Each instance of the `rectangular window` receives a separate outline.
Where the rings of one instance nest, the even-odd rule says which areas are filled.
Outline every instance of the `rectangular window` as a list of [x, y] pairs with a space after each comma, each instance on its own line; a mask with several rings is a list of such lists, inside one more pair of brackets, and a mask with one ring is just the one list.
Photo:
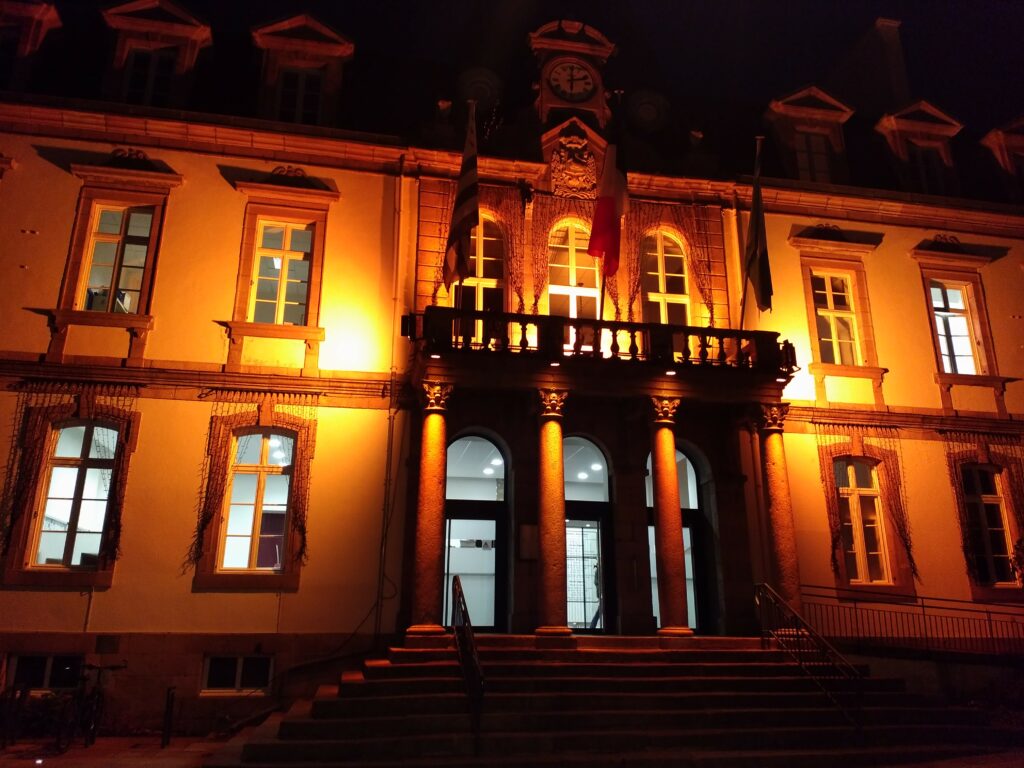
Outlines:
[[248, 693], [269, 689], [272, 676], [272, 658], [268, 656], [210, 656], [205, 659], [203, 690], [214, 692], [229, 692]]
[[11, 657], [7, 672], [9, 687], [18, 690], [25, 688], [36, 690], [64, 690], [77, 688], [82, 673], [83, 657], [75, 655], [16, 655]]
[[975, 353], [976, 347], [972, 332], [972, 322], [968, 305], [968, 286], [940, 280], [930, 280], [929, 285], [929, 293], [933, 310], [938, 349], [941, 360], [943, 372], [972, 375], [977, 373]]
[[294, 444], [294, 437], [278, 432], [258, 432], [238, 434], [235, 441], [220, 566], [224, 570], [240, 569], [282, 571], [284, 561]]
[[831, 179], [829, 160], [829, 138], [823, 134], [801, 131], [796, 132], [796, 154], [798, 178], [802, 180], [829, 183]]
[[834, 461], [834, 473], [838, 499], [840, 530], [847, 579], [853, 583], [890, 583], [882, 522], [882, 513], [876, 472], [873, 465], [862, 459], [842, 458]]
[[39, 516], [33, 565], [83, 568], [97, 568], [113, 478], [119, 436], [118, 429], [94, 423], [65, 426], [56, 430], [48, 463], [42, 510]]
[[314, 225], [262, 220], [258, 223], [254, 271], [254, 289], [248, 317], [251, 322], [290, 325], [305, 325], [307, 321], [314, 229]]
[[315, 125], [321, 123], [321, 105], [323, 86], [323, 72], [318, 69], [283, 69], [279, 76], [278, 99], [278, 119], [282, 121]]
[[849, 275], [823, 273], [812, 269], [811, 284], [820, 362], [852, 366], [860, 364], [857, 339], [857, 326]]
[[164, 48], [155, 50], [133, 49], [128, 56], [125, 67], [125, 87], [124, 98], [129, 103], [161, 107], [169, 105], [171, 98], [171, 87], [177, 55], [177, 48]]
[[148, 280], [147, 268], [151, 262], [151, 251], [155, 209], [151, 206], [119, 207], [100, 204], [93, 208], [90, 242], [88, 248], [88, 264], [87, 279], [80, 305], [81, 309], [98, 312], [139, 314], [143, 296]]
[[984, 584], [1017, 585], [1010, 563], [1010, 535], [1008, 529], [1000, 484], [1001, 480], [1000, 473], [989, 468], [975, 465], [964, 465], [961, 469], [962, 486], [967, 515], [970, 554], [974, 561], [975, 571], [980, 582]]
[[941, 195], [947, 193], [947, 167], [938, 147], [934, 146], [923, 146], [912, 141], [908, 141], [908, 150], [913, 171], [918, 190], [923, 193]]

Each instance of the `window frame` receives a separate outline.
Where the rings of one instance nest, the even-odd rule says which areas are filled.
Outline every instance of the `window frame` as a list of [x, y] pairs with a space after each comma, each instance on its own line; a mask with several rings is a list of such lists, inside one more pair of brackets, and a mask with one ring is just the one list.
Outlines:
[[[819, 183], [832, 183], [831, 132], [812, 130], [802, 127], [795, 127], [794, 134], [795, 165], [798, 180]], [[811, 146], [814, 139], [821, 140], [821, 151], [817, 151]], [[821, 162], [815, 162], [815, 158], [824, 158]]]
[[[921, 269], [922, 283], [927, 310], [937, 374], [950, 377], [955, 380], [970, 380], [976, 377], [998, 376], [994, 361], [991, 330], [989, 325], [981, 275], [974, 269], [939, 268], [922, 264]], [[963, 373], [946, 370], [942, 357], [939, 328], [931, 294], [931, 286], [933, 282], [961, 288], [964, 294], [965, 309], [975, 367], [975, 373]]]
[[[471, 238], [473, 253], [470, 259], [470, 273], [461, 282], [461, 302], [465, 301], [465, 296], [472, 291], [473, 305], [470, 309], [480, 312], [487, 311], [486, 290], [501, 291], [501, 306], [499, 311], [508, 311], [507, 276], [507, 243], [504, 230], [499, 221], [492, 213], [482, 211], [479, 219], [480, 223], [472, 229]], [[499, 261], [488, 257], [486, 253], [488, 241], [498, 241], [501, 253], [500, 264], [501, 278], [484, 277], [484, 266], [487, 261]], [[459, 308], [460, 301], [459, 282], [452, 286], [449, 296], [450, 305], [454, 308]], [[475, 324], [472, 342], [480, 344], [483, 340], [483, 320], [478, 320]], [[488, 225], [492, 226], [495, 237], [489, 237], [486, 230]], [[483, 238], [478, 238], [477, 234], [481, 228], [485, 229]]]
[[[167, 108], [175, 103], [176, 81], [183, 63], [181, 45], [171, 44], [159, 47], [137, 44], [126, 45], [124, 56], [121, 98], [127, 104]], [[134, 98], [132, 79], [139, 67], [140, 55], [147, 57], [145, 68], [145, 83], [139, 98]], [[155, 86], [161, 61], [170, 65], [170, 71], [167, 75], [167, 90], [157, 98]]]
[[[1009, 479], [1006, 468], [990, 462], [964, 461], [958, 463], [958, 481], [963, 513], [963, 521], [968, 527], [966, 539], [972, 548], [969, 556], [977, 562], [979, 553], [978, 544], [984, 544], [984, 553], [990, 575], [996, 575], [990, 537], [993, 530], [984, 519], [978, 519], [972, 509], [972, 502], [983, 505], [997, 504], [1000, 513], [1007, 560], [1012, 560], [1014, 544], [1019, 534], [1014, 525], [1010, 507]], [[975, 473], [984, 472], [991, 474], [996, 494], [969, 494], [962, 478], [967, 470]], [[982, 589], [992, 590], [1019, 589], [1021, 584], [1012, 574], [1011, 565], [1011, 579], [1006, 581], [982, 581], [973, 577], [981, 573], [975, 569], [970, 569], [972, 583]], [[978, 529], [989, 535], [983, 535], [980, 540], [975, 534], [975, 523], [982, 524]]]
[[[51, 337], [46, 357], [47, 362], [63, 362], [69, 326], [80, 325], [122, 328], [131, 333], [126, 366], [142, 366], [149, 331], [152, 327], [151, 303], [154, 292], [170, 191], [182, 184], [183, 176], [169, 172], [133, 170], [102, 166], [72, 165], [72, 174], [83, 180], [73, 226], [70, 249], [55, 310], [51, 314]], [[92, 260], [91, 246], [94, 242], [94, 224], [102, 207], [113, 208], [149, 207], [153, 209], [146, 261], [137, 313], [102, 312], [82, 308]]]
[[[689, 265], [685, 239], [669, 231], [660, 228], [647, 233], [641, 240], [641, 270], [642, 278], [657, 274], [658, 286], [659, 290], [654, 292], [644, 289], [642, 298], [645, 310], [648, 304], [657, 304], [660, 324], [668, 325], [668, 304], [677, 304], [683, 306], [686, 320], [682, 325], [692, 325], [690, 284]], [[668, 275], [665, 264], [665, 239], [672, 241], [679, 250], [678, 256], [681, 261], [683, 270], [681, 275], [672, 274], [673, 277], [682, 276], [684, 289], [682, 293], [674, 293], [667, 290]], [[655, 252], [647, 251], [646, 244], [651, 237], [655, 240]], [[649, 258], [653, 256], [656, 260], [656, 273], [648, 269]], [[644, 322], [652, 322], [645, 319]]]
[[[116, 533], [120, 530], [130, 459], [136, 448], [140, 413], [88, 402], [84, 406], [72, 404], [26, 408], [23, 431], [23, 449], [14, 483], [14, 518], [12, 522], [0, 572], [0, 582], [5, 586], [22, 586], [64, 589], [107, 588], [111, 585], [117, 553]], [[56, 444], [58, 428], [86, 423], [116, 428], [119, 434], [118, 444], [112, 464], [112, 471], [100, 548], [95, 568], [60, 565], [36, 565], [34, 561], [51, 468], [50, 460]]]
[[[203, 658], [202, 676], [199, 694], [202, 697], [219, 697], [269, 695], [274, 678], [274, 654], [244, 654], [236, 655], [228, 653], [226, 654], [206, 654]], [[213, 688], [209, 687], [210, 666], [213, 659], [235, 659], [235, 686], [231, 688]], [[253, 688], [241, 686], [244, 664], [247, 659], [268, 659], [267, 685]]]
[[[814, 312], [814, 334], [819, 360], [826, 365], [857, 367], [862, 364], [863, 354], [856, 308], [857, 304], [854, 292], [854, 279], [852, 274], [845, 271], [811, 267], [810, 272], [811, 302]], [[851, 331], [852, 362], [843, 362], [840, 336], [837, 321], [841, 318], [849, 319]], [[849, 308], [844, 310], [835, 308], [835, 294], [832, 283], [832, 279], [841, 279], [845, 284]], [[814, 286], [815, 278], [821, 278], [825, 284], [826, 307], [819, 306], [816, 301], [817, 292]], [[828, 323], [830, 335], [828, 339], [823, 338], [818, 328], [818, 319], [823, 319]], [[832, 361], [824, 360], [826, 343], [831, 345]]]
[[[274, 96], [274, 119], [281, 122], [299, 125], [324, 125], [326, 89], [328, 82], [328, 74], [326, 65], [322, 63], [318, 66], [302, 66], [297, 63], [289, 63], [277, 69]], [[316, 110], [312, 121], [306, 119], [305, 101], [307, 94], [307, 83], [314, 78], [318, 81], [318, 92], [316, 96]], [[285, 103], [285, 77], [293, 74], [297, 79], [297, 85], [294, 96], [294, 103]]]
[[[193, 577], [193, 591], [297, 591], [303, 563], [302, 553], [305, 541], [305, 522], [308, 509], [308, 493], [297, 493], [296, 489], [307, 488], [310, 469], [315, 448], [316, 422], [264, 408], [233, 415], [212, 417], [207, 448], [209, 467], [200, 510], [199, 527], [196, 534], [200, 547]], [[289, 486], [289, 506], [284, 539], [284, 553], [280, 570], [262, 569], [224, 569], [220, 567], [227, 526], [227, 511], [230, 500], [230, 474], [234, 465], [232, 453], [239, 432], [287, 432], [294, 436], [291, 479]]]
[[[853, 554], [856, 562], [858, 577], [852, 578], [846, 556], [845, 542], [841, 534], [840, 540], [844, 548], [844, 558], [842, 562], [846, 582], [850, 585], [873, 588], [879, 586], [893, 586], [893, 581], [890, 562], [890, 548], [885, 525], [886, 512], [882, 503], [882, 495], [878, 469], [878, 462], [867, 457], [846, 455], [832, 458], [833, 472], [840, 461], [846, 464], [847, 486], [836, 485], [836, 490], [841, 530], [845, 525], [841, 500], [846, 499], [852, 537]], [[866, 498], [873, 498], [875, 503], [878, 555], [883, 577], [876, 581], [870, 578], [869, 552], [867, 548], [866, 533], [867, 524], [864, 518], [861, 501]], [[871, 473], [872, 485], [865, 487], [857, 485], [855, 464], [866, 466]]]
[[[240, 181], [235, 184], [236, 189], [247, 196], [240, 247], [239, 269], [231, 320], [220, 323], [227, 328], [230, 343], [225, 369], [229, 372], [241, 372], [244, 340], [249, 337], [301, 340], [305, 345], [303, 374], [315, 374], [318, 368], [319, 344], [325, 337], [325, 330], [319, 326], [319, 319], [328, 211], [331, 203], [339, 199], [337, 190], [257, 182]], [[255, 302], [258, 241], [261, 221], [285, 223], [313, 227], [313, 233], [307, 294], [306, 322], [300, 326], [250, 321], [250, 308]], [[305, 179], [305, 174], [295, 177]]]
[[[549, 230], [545, 244], [547, 264], [547, 315], [554, 317], [563, 317], [568, 320], [599, 320], [600, 304], [603, 277], [600, 260], [585, 253], [591, 232], [587, 225], [577, 219], [567, 219], [555, 223]], [[594, 261], [595, 283], [594, 288], [576, 286], [551, 282], [551, 269], [552, 237], [555, 232], [562, 229], [568, 229], [566, 249], [568, 256], [566, 264], [570, 283], [576, 278], [577, 254], [582, 253]], [[566, 296], [568, 300], [569, 315], [554, 315], [551, 311], [551, 296]], [[567, 323], [563, 344], [566, 351], [574, 350], [576, 342], [576, 327]], [[580, 316], [578, 298], [592, 298], [594, 302], [594, 316]], [[581, 351], [592, 351], [592, 346], [584, 343]]]

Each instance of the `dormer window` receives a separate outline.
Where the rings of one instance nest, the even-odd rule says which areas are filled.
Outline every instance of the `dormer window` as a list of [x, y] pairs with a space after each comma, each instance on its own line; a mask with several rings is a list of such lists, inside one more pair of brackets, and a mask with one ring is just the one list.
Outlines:
[[992, 130], [980, 142], [990, 150], [1003, 173], [1003, 177], [1009, 199], [1020, 203], [1024, 198], [1024, 117], [1020, 117], [1004, 127]]
[[0, 0], [0, 89], [22, 86], [28, 72], [28, 60], [35, 53], [50, 30], [62, 26], [59, 14], [52, 3], [42, 2], [27, 2], [15, 0]]
[[883, 116], [874, 128], [885, 137], [896, 161], [901, 184], [907, 190], [929, 194], [942, 195], [955, 194], [957, 187], [950, 140], [960, 132], [962, 125], [926, 101], [921, 101], [899, 112]]
[[254, 29], [252, 33], [255, 45], [263, 51], [263, 76], [260, 110], [264, 117], [285, 122], [318, 125], [334, 123], [344, 64], [354, 53], [354, 44], [306, 13], [279, 22]]
[[113, 65], [107, 87], [110, 96], [130, 103], [156, 107], [181, 106], [187, 93], [187, 80], [194, 67], [199, 51], [209, 45], [212, 39], [210, 27], [168, 0], [132, 0], [103, 11], [104, 20], [117, 34]]
[[812, 86], [770, 103], [766, 118], [773, 126], [789, 175], [802, 181], [825, 183], [843, 181], [845, 177], [845, 165], [842, 161], [845, 150], [842, 131], [842, 126], [853, 113], [851, 109], [818, 88]]

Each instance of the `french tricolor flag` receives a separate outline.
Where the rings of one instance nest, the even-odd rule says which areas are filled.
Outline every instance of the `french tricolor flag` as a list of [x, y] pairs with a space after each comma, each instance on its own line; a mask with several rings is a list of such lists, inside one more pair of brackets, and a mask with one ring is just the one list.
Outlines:
[[606, 149], [587, 253], [595, 257], [603, 259], [602, 272], [606, 278], [615, 274], [619, 266], [621, 225], [622, 219], [626, 213], [628, 206], [626, 173], [622, 163], [622, 156], [616, 144], [610, 142]]

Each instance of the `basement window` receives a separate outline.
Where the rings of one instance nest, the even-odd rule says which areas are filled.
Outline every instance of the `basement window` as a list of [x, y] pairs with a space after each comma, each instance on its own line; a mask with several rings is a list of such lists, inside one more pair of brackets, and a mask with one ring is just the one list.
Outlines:
[[76, 655], [55, 656], [41, 655], [16, 655], [11, 657], [8, 668], [8, 678], [12, 689], [19, 690], [26, 688], [33, 690], [66, 690], [76, 688], [80, 679], [83, 661], [83, 657]]
[[203, 679], [203, 693], [246, 693], [265, 692], [269, 689], [272, 672], [272, 656], [210, 656], [205, 659]]

